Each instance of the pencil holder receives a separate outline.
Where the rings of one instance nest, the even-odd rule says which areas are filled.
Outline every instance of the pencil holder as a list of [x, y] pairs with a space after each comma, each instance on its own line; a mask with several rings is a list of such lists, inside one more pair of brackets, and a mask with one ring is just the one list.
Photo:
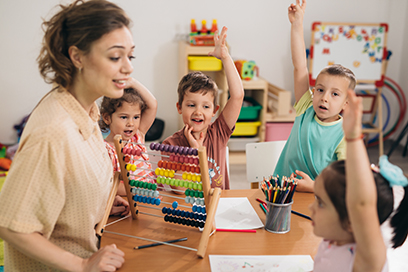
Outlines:
[[267, 211], [266, 218], [265, 229], [270, 232], [275, 233], [286, 233], [290, 231], [291, 213], [291, 208], [293, 201], [289, 203], [282, 204], [274, 203], [267, 201], [268, 213]]

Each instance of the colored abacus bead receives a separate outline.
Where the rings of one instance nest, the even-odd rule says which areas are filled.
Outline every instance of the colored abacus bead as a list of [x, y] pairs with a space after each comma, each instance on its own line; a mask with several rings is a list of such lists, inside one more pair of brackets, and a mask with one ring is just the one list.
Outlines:
[[183, 153], [184, 147], [182, 146], [180, 146], [177, 153], [181, 155]]
[[172, 206], [175, 210], [178, 206], [178, 203], [179, 202], [175, 201], [172, 203]]

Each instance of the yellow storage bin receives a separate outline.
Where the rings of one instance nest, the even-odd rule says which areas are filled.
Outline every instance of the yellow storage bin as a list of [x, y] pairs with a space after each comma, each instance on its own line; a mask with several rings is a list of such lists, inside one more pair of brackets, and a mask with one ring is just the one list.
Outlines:
[[188, 66], [189, 70], [206, 71], [220, 71], [222, 68], [222, 64], [221, 60], [217, 59], [216, 57], [208, 56], [188, 56]]
[[237, 122], [235, 128], [234, 133], [233, 131], [232, 136], [253, 136], [257, 134], [258, 130], [258, 128], [261, 124], [260, 120], [256, 122]]

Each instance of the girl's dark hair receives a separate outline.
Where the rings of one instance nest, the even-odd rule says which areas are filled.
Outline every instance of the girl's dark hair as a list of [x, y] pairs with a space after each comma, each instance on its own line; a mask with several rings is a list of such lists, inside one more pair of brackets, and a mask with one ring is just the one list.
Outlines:
[[41, 75], [47, 83], [55, 83], [67, 88], [72, 84], [76, 71], [75, 67], [70, 58], [68, 51], [71, 46], [75, 46], [85, 54], [89, 53], [92, 43], [114, 30], [130, 26], [130, 20], [122, 9], [115, 4], [104, 0], [91, 0], [89, 1], [77, 0], [69, 5], [59, 5], [61, 10], [57, 13], [48, 21], [43, 22], [42, 27], [45, 33], [43, 39], [41, 51], [37, 59]]
[[[146, 106], [145, 102], [137, 91], [131, 88], [127, 89], [124, 89], [124, 93], [122, 97], [115, 99], [104, 97], [101, 103], [100, 110], [101, 116], [107, 116], [105, 115], [111, 116], [116, 110], [122, 106], [123, 102], [126, 102], [131, 104], [135, 103], [139, 104], [142, 114], [146, 107]], [[103, 133], [104, 132], [108, 132], [109, 130], [109, 125], [104, 122], [103, 118], [102, 117], [99, 121], [99, 125]]]
[[[321, 174], [323, 179], [325, 189], [336, 210], [338, 213], [343, 229], [346, 229], [347, 223], [349, 222], [346, 204], [346, 186], [345, 163], [344, 159], [339, 161], [334, 162], [324, 169]], [[377, 211], [380, 224], [381, 224], [390, 216], [393, 211], [393, 206], [394, 200], [393, 191], [388, 182], [381, 174], [373, 172], [375, 182], [377, 191]], [[394, 229], [394, 236], [392, 240], [394, 248], [401, 246], [407, 237], [408, 229], [408, 187], [405, 187], [405, 193], [404, 198], [400, 204], [398, 209], [391, 219], [391, 225]]]

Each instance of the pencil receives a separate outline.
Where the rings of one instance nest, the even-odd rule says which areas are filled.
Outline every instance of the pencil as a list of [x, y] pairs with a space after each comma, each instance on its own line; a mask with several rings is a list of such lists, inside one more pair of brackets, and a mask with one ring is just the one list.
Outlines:
[[297, 212], [293, 210], [291, 210], [292, 213], [301, 217], [305, 218], [309, 220], [312, 220], [311, 217], [308, 216], [301, 213]]
[[266, 202], [258, 198], [255, 199], [258, 201], [258, 202], [266, 204]]
[[216, 231], [227, 232], [243, 232], [256, 233], [256, 230], [248, 229], [216, 229]]
[[260, 203], [260, 206], [266, 215], [267, 211], [263, 203]]
[[165, 241], [162, 243], [157, 243], [149, 244], [136, 247], [133, 248], [136, 249], [141, 249], [151, 247], [162, 245], [164, 244], [163, 243], [172, 243], [183, 241], [186, 241], [187, 239], [187, 237], [185, 237], [183, 238], [173, 240]]

